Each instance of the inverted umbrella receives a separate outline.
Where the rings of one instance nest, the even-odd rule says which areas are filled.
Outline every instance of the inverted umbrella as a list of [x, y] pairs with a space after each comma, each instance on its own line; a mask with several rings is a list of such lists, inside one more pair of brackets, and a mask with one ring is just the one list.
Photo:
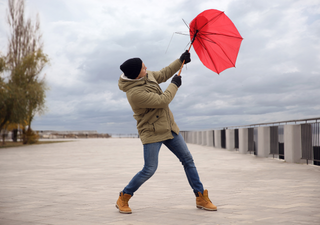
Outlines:
[[[221, 11], [212, 9], [211, 9], [202, 12], [196, 17], [191, 21], [189, 29], [190, 36], [191, 42], [189, 49], [193, 46], [199, 58], [206, 67], [215, 72], [219, 74], [226, 69], [231, 67], [235, 67], [235, 64], [241, 43], [243, 39], [239, 33], [237, 29], [231, 20]], [[178, 74], [180, 75], [183, 64]]]

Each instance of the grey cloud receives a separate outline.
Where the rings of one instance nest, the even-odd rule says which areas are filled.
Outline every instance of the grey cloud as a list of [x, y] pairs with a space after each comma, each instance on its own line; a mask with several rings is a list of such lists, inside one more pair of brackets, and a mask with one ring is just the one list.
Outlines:
[[[139, 11], [131, 1], [123, 3], [101, 1], [94, 3], [89, 7], [86, 2], [58, 1], [47, 3], [37, 0], [30, 0], [26, 4], [37, 8], [40, 13], [46, 48], [52, 60], [52, 66], [47, 71], [47, 79], [51, 88], [47, 96], [49, 111], [45, 116], [36, 118], [33, 125], [35, 129], [94, 130], [113, 133], [136, 133], [135, 123], [130, 106], [124, 93], [118, 89], [118, 80], [121, 73], [119, 65], [130, 57], [141, 57], [150, 70], [159, 70], [180, 56], [190, 41], [189, 37], [175, 34], [166, 53], [173, 32], [189, 32], [181, 18], [189, 22], [206, 7], [220, 5], [221, 1], [182, 1], [174, 5], [169, 1], [165, 1], [161, 4], [151, 1], [146, 4], [144, 11]], [[305, 118], [315, 116], [319, 110], [318, 97], [320, 96], [319, 85], [320, 57], [319, 53], [320, 15], [315, 9], [318, 4], [310, 2], [301, 5], [298, 1], [266, 1], [245, 0], [225, 2], [222, 10], [230, 17], [244, 38], [235, 67], [228, 69], [217, 75], [205, 67], [192, 48], [192, 62], [183, 69], [182, 76], [183, 82], [175, 98], [170, 105], [180, 129], [208, 129], [227, 126]], [[5, 29], [1, 22], [0, 33], [4, 33]], [[165, 90], [170, 81], [160, 86]]]

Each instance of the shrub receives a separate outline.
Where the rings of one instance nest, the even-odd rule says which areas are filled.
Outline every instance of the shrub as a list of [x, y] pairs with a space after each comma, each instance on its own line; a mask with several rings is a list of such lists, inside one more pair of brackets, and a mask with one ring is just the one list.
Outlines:
[[32, 144], [37, 143], [39, 139], [39, 135], [31, 129], [29, 129], [25, 132], [23, 132], [23, 144]]

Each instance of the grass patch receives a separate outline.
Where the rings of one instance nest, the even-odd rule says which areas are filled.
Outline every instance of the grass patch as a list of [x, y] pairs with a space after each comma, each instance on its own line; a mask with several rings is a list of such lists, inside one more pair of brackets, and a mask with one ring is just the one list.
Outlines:
[[10, 141], [5, 143], [5, 145], [3, 145], [1, 141], [0, 145], [0, 149], [2, 148], [19, 147], [33, 145], [47, 144], [56, 143], [71, 142], [70, 140], [66, 141], [38, 141], [38, 142], [33, 144], [29, 144], [23, 145], [23, 143], [21, 142], [12, 142]]

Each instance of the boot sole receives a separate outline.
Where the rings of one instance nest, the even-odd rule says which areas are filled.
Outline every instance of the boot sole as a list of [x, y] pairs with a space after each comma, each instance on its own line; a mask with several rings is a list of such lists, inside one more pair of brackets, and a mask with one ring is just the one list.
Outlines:
[[195, 206], [199, 209], [203, 209], [209, 211], [217, 211], [217, 209], [206, 208], [202, 206], [197, 206], [199, 205]]
[[121, 211], [118, 206], [116, 203], [115, 207], [120, 210], [118, 211], [123, 214], [132, 214], [132, 211]]

